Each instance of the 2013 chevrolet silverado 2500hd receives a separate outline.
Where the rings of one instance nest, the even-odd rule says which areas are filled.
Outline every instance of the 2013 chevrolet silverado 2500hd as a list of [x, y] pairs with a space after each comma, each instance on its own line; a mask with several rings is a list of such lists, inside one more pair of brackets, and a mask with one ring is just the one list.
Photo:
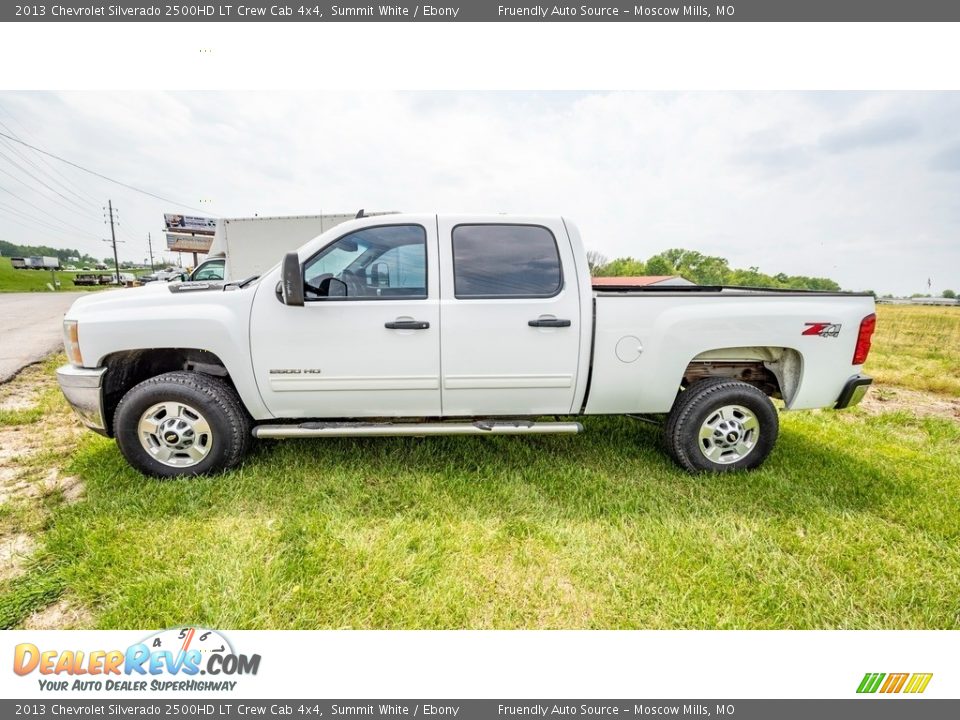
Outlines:
[[95, 294], [78, 299], [64, 317], [65, 346], [70, 363], [57, 372], [64, 393], [88, 427], [115, 438], [129, 463], [154, 476], [197, 475], [236, 466], [254, 438], [459, 434], [482, 435], [579, 432], [583, 427], [570, 416], [598, 414], [668, 414], [664, 430], [666, 449], [681, 466], [693, 472], [757, 468], [769, 454], [778, 435], [777, 397], [787, 409], [848, 407], [860, 401], [871, 380], [861, 374], [876, 319], [870, 295], [697, 286], [593, 289], [579, 232], [569, 220], [558, 217], [392, 215], [355, 219], [324, 232], [257, 279], [231, 283], [172, 283]]

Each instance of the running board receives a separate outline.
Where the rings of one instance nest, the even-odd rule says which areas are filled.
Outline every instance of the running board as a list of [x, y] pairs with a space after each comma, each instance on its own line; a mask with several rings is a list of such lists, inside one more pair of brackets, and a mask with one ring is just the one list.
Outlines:
[[389, 436], [466, 435], [568, 434], [581, 432], [583, 428], [579, 422], [488, 421], [478, 421], [471, 423], [442, 422], [430, 423], [366, 423], [344, 422], [307, 422], [297, 425], [260, 425], [253, 428], [253, 436], [259, 438]]

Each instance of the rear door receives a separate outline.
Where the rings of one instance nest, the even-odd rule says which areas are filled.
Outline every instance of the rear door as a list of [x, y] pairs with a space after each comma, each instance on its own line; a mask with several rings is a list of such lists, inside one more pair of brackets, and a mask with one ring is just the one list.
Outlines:
[[580, 351], [580, 304], [575, 266], [569, 239], [562, 221], [513, 220], [501, 223], [460, 218], [438, 219], [441, 274], [441, 391], [444, 416], [568, 414], [572, 411]]

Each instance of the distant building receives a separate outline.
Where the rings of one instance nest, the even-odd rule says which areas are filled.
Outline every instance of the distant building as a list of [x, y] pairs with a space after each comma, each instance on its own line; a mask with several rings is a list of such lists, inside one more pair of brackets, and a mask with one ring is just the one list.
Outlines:
[[877, 297], [876, 302], [880, 304], [911, 305], [948, 306], [952, 307], [960, 305], [960, 300], [940, 297], [929, 297], [903, 298]]
[[627, 288], [634, 287], [659, 286], [691, 286], [696, 284], [680, 276], [644, 276], [594, 277], [591, 279], [593, 288], [611, 287]]

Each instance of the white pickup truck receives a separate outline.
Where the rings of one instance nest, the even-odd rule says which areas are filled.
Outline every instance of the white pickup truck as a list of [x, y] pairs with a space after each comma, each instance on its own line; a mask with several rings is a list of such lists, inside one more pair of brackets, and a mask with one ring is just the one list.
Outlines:
[[232, 283], [164, 283], [85, 296], [74, 303], [63, 321], [68, 364], [57, 371], [64, 394], [88, 427], [115, 438], [127, 461], [146, 474], [164, 477], [210, 473], [238, 465], [254, 438], [460, 434], [487, 435], [581, 432], [577, 416], [599, 414], [666, 415], [665, 448], [681, 466], [693, 472], [750, 469], [762, 464], [778, 436], [777, 397], [787, 409], [844, 408], [859, 402], [872, 380], [861, 373], [876, 322], [871, 295], [716, 287], [593, 288], [579, 231], [568, 219], [557, 217], [398, 215], [354, 219], [322, 233], [258, 278]]

